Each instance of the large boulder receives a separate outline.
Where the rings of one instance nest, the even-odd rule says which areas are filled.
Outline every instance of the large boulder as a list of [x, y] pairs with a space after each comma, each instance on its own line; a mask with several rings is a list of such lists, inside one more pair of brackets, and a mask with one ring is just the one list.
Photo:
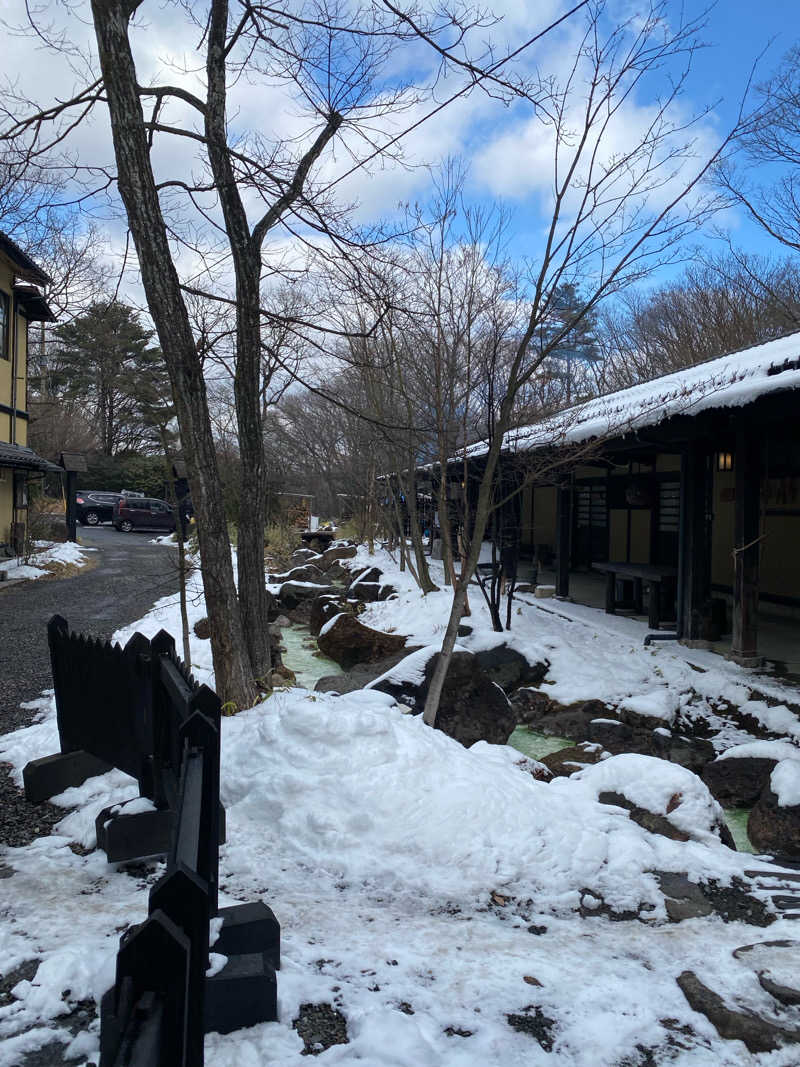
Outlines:
[[403, 635], [390, 634], [367, 627], [358, 621], [355, 616], [347, 612], [342, 612], [324, 625], [318, 637], [318, 644], [321, 651], [347, 670], [358, 663], [375, 662], [400, 651], [406, 648], [406, 639]]
[[311, 635], [317, 636], [324, 625], [338, 614], [345, 612], [353, 613], [352, 607], [335, 594], [328, 593], [315, 598], [311, 603], [308, 625]]
[[381, 585], [377, 582], [371, 582], [359, 581], [356, 583], [352, 583], [348, 590], [348, 596], [353, 597], [364, 604], [376, 602], [381, 599]]
[[322, 595], [336, 593], [335, 587], [327, 586], [312, 582], [288, 581], [281, 585], [278, 595], [279, 607], [291, 613], [302, 602], [310, 602]]
[[748, 820], [747, 832], [751, 842], [758, 851], [789, 857], [800, 857], [800, 759], [785, 759], [778, 763], [771, 772], [768, 784], [753, 807]]
[[509, 693], [521, 686], [537, 686], [544, 678], [550, 665], [547, 660], [530, 662], [523, 654], [503, 643], [492, 648], [478, 651], [475, 655], [479, 665], [492, 681], [501, 686], [505, 692]]
[[[441, 695], [435, 727], [468, 746], [480, 740], [495, 744], [506, 744], [517, 723], [517, 713], [500, 687], [492, 682], [480, 666], [477, 656], [456, 646], [450, 664]], [[407, 705], [416, 713], [423, 712], [430, 684], [440, 655], [438, 646], [427, 646], [408, 655], [369, 686], [390, 694], [399, 702]]]
[[327, 571], [334, 563], [346, 559], [351, 559], [355, 557], [357, 553], [357, 548], [353, 545], [345, 546], [333, 546], [327, 549], [322, 553], [317, 562], [322, 569]]
[[626, 809], [631, 819], [651, 832], [682, 841], [695, 840], [707, 843], [714, 839], [734, 848], [733, 840], [725, 823], [722, 810], [700, 778], [687, 769], [660, 759], [642, 754], [628, 753], [612, 756], [581, 772], [577, 779], [588, 786], [599, 802]]
[[525, 696], [528, 707], [525, 712], [531, 716], [527, 721], [541, 732], [580, 741], [589, 738], [590, 722], [608, 715], [608, 708], [602, 701], [594, 699], [580, 701], [567, 705], [561, 704], [551, 698], [544, 700], [536, 700]]
[[653, 755], [684, 767], [696, 774], [701, 775], [708, 764], [715, 759], [716, 752], [712, 743], [706, 739], [673, 732], [665, 727], [657, 727], [648, 737], [649, 748], [642, 747], [639, 751], [648, 751]]
[[307, 563], [303, 565], [295, 567], [285, 573], [270, 576], [273, 583], [297, 582], [314, 582], [322, 584], [327, 581], [319, 567], [312, 563]]
[[532, 687], [520, 687], [511, 697], [511, 704], [517, 715], [517, 720], [519, 724], [529, 725], [538, 724], [547, 714], [551, 707], [551, 700], [543, 690]]
[[780, 760], [788, 758], [800, 758], [800, 749], [788, 742], [774, 741], [757, 741], [731, 747], [718, 758], [707, 764], [703, 770], [702, 776], [712, 793], [721, 803], [736, 806], [750, 806], [755, 803], [768, 784], [771, 773]]
[[[515, 712], [501, 687], [492, 682], [481, 668], [476, 656], [466, 651], [453, 652], [443, 687], [435, 726], [467, 747], [482, 739], [493, 744], [506, 744], [517, 723]], [[427, 662], [424, 685], [429, 686], [439, 657], [438, 653]]]
[[349, 587], [348, 592], [350, 596], [360, 597], [360, 585], [376, 583], [379, 587], [382, 572], [378, 567], [372, 567], [365, 567], [355, 572]]

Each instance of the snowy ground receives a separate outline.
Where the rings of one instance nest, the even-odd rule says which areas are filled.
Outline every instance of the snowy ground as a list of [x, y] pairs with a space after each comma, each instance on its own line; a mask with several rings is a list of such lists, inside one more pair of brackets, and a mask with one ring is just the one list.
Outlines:
[[[264, 898], [282, 922], [282, 967], [278, 983], [280, 1021], [225, 1036], [208, 1035], [205, 1060], [216, 1067], [301, 1066], [303, 1043], [292, 1025], [302, 1003], [330, 1003], [346, 1016], [349, 1042], [322, 1052], [320, 1063], [396, 1067], [564, 1064], [573, 1067], [645, 1067], [649, 1064], [797, 1067], [798, 1048], [751, 1056], [741, 1043], [721, 1040], [707, 1020], [690, 1009], [674, 978], [688, 968], [729, 1001], [766, 1012], [768, 999], [750, 969], [730, 956], [736, 946], [795, 935], [794, 923], [781, 918], [766, 930], [712, 918], [667, 924], [653, 870], [681, 871], [726, 882], [754, 862], [723, 847], [703, 828], [715, 815], [704, 792], [680, 779], [695, 836], [683, 844], [645, 832], [618, 809], [596, 803], [597, 792], [613, 784], [613, 770], [601, 764], [575, 779], [537, 782], [516, 750], [480, 743], [469, 750], [402, 712], [383, 694], [363, 690], [341, 698], [297, 688], [277, 693], [260, 706], [222, 721], [222, 797], [228, 812], [228, 841], [221, 851], [221, 904]], [[133, 780], [114, 771], [58, 798], [67, 811], [55, 834], [1, 857], [13, 874], [0, 880], [0, 966], [5, 974], [27, 960], [41, 960], [33, 981], [22, 981], [0, 1013], [0, 1067], [17, 1063], [24, 1052], [65, 1034], [58, 1024], [83, 1001], [97, 1001], [111, 983], [119, 932], [146, 915], [147, 890], [161, 869], [110, 866], [94, 845], [94, 817], [103, 806], [135, 796]], [[529, 655], [535, 647], [550, 661], [551, 694], [563, 702], [595, 696], [613, 703], [642, 698], [668, 715], [691, 691], [740, 703], [751, 700], [752, 675], [709, 654], [673, 648], [643, 649], [635, 623], [533, 602], [515, 616], [512, 640]], [[386, 558], [366, 558], [400, 591], [398, 600], [369, 606], [364, 622], [409, 634], [416, 645], [440, 640], [448, 606], [446, 590], [423, 598]], [[13, 764], [18, 780], [25, 762], [58, 748], [52, 699], [45, 696], [35, 725], [0, 739], [0, 758]], [[577, 917], [588, 889], [620, 909], [652, 904], [646, 922]], [[162, 627], [179, 634], [174, 596], [116, 636], [123, 641], [137, 628], [149, 636]], [[657, 795], [678, 779], [654, 777], [646, 757], [619, 757], [643, 794]], [[468, 647], [496, 640], [475, 595]], [[97, 1021], [69, 1049], [77, 1063], [92, 1062], [99, 1038]], [[196, 675], [211, 682], [209, 643], [192, 639]], [[794, 703], [798, 695], [759, 678], [758, 691]], [[204, 613], [198, 589], [189, 607], [193, 620]], [[786, 1009], [783, 1024], [800, 1026], [800, 1014]]]
[[41, 541], [35, 543], [36, 551], [31, 554], [26, 563], [20, 558], [0, 561], [0, 573], [4, 573], [7, 579], [35, 579], [58, 573], [60, 568], [69, 565], [80, 567], [86, 566], [90, 558], [88, 554], [97, 550], [70, 542], [61, 543]]

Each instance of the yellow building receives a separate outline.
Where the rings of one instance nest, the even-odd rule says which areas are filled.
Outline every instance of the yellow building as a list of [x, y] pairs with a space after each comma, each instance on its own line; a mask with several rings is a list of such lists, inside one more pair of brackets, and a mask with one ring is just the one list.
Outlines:
[[40, 476], [46, 471], [58, 468], [32, 451], [27, 445], [28, 437], [28, 329], [31, 322], [53, 321], [53, 316], [42, 293], [50, 279], [17, 244], [0, 230], [0, 551], [19, 552], [24, 541], [28, 499], [27, 489], [29, 479]]

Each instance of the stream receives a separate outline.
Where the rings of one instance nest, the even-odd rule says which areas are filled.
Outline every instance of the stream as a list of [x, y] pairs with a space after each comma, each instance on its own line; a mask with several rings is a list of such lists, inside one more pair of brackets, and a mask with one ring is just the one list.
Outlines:
[[298, 685], [313, 691], [316, 682], [323, 676], [344, 673], [341, 667], [334, 661], [321, 654], [318, 649], [316, 640], [305, 626], [291, 625], [281, 629], [281, 642], [287, 650], [282, 657], [285, 665], [294, 672]]

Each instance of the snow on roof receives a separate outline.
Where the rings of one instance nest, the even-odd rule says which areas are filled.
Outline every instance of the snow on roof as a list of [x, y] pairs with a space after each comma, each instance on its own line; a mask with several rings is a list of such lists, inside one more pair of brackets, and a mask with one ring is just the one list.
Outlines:
[[[677, 415], [694, 415], [707, 409], [743, 406], [766, 394], [800, 388], [800, 331], [788, 336], [666, 375], [607, 395], [595, 398], [508, 434], [504, 447], [515, 452], [549, 445], [576, 444], [595, 438], [617, 437], [646, 426], [653, 426]], [[469, 448], [469, 456], [480, 456], [487, 451], [487, 443], [482, 440]]]

